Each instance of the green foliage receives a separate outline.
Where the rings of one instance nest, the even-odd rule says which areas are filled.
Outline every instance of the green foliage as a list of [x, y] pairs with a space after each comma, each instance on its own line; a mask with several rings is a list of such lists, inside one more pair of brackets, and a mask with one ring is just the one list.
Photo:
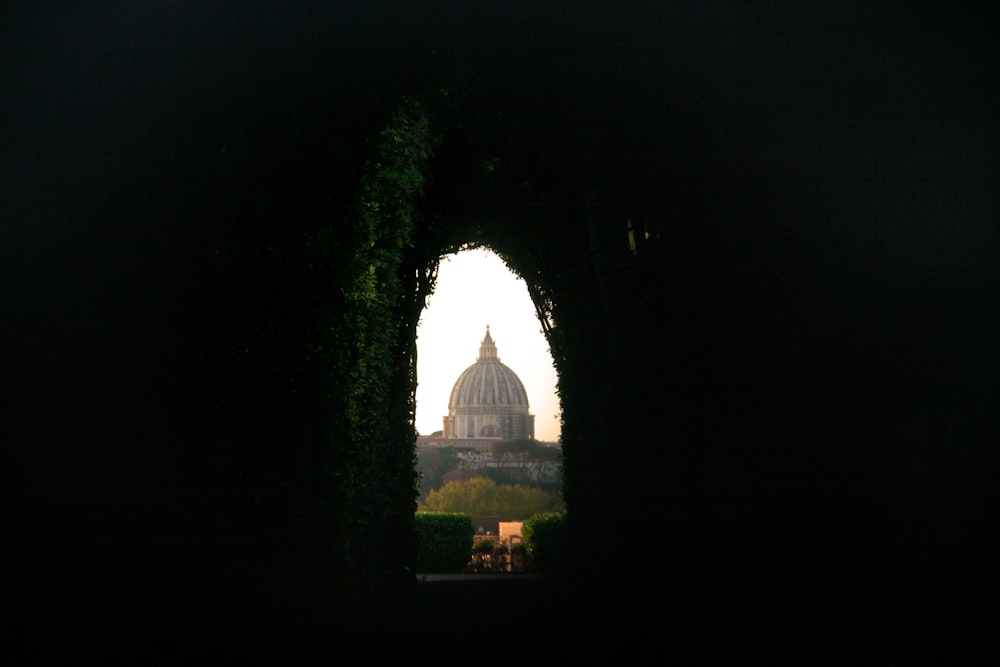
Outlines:
[[472, 515], [500, 516], [510, 520], [523, 520], [537, 513], [562, 511], [563, 505], [561, 498], [557, 495], [521, 485], [499, 485], [495, 481], [481, 477], [477, 477], [464, 481], [453, 481], [438, 489], [428, 493], [422, 509], [438, 512], [466, 512]]
[[489, 477], [498, 481], [519, 484], [528, 484], [537, 488], [543, 488], [544, 484], [539, 482], [539, 475], [546, 464], [559, 462], [561, 458], [561, 448], [544, 445], [533, 439], [504, 439], [491, 445], [491, 453], [498, 467], [490, 469]]
[[496, 460], [554, 460], [558, 458], [558, 450], [541, 444], [537, 441], [532, 439], [507, 439], [498, 441], [491, 445], [491, 452]]
[[564, 512], [557, 513], [540, 513], [529, 518], [522, 524], [522, 538], [531, 569], [539, 572], [552, 574], [566, 571], [568, 565], [569, 551], [566, 516]]
[[473, 544], [474, 528], [470, 515], [460, 513], [419, 512], [415, 516], [415, 526], [418, 544], [416, 563], [416, 571], [421, 572], [452, 573], [461, 571], [468, 563]]
[[[317, 405], [315, 414], [285, 420], [300, 425], [316, 443], [317, 456], [298, 465], [316, 478], [319, 488], [311, 495], [311, 506], [328, 513], [318, 518], [317, 533], [327, 532], [340, 551], [333, 556], [347, 564], [345, 579], [378, 579], [386, 574], [411, 571], [417, 550], [412, 518], [416, 507], [415, 434], [415, 330], [418, 314], [411, 303], [407, 251], [411, 244], [435, 139], [431, 136], [428, 116], [420, 103], [406, 99], [390, 114], [360, 175], [353, 204], [340, 219], [307, 232], [300, 253], [284, 260], [288, 271], [303, 278], [287, 286], [277, 303], [301, 304], [302, 311], [266, 323], [268, 336], [283, 335], [278, 341], [288, 353], [274, 362], [274, 367], [301, 369], [299, 375], [315, 378], [312, 386], [304, 386], [299, 377], [287, 392], [295, 401], [303, 393]], [[307, 330], [290, 335], [278, 328], [286, 321], [307, 323]]]
[[444, 475], [458, 468], [460, 462], [457, 449], [452, 446], [425, 446], [418, 449], [416, 469], [420, 479], [420, 491], [419, 500], [423, 503], [427, 493], [442, 486]]

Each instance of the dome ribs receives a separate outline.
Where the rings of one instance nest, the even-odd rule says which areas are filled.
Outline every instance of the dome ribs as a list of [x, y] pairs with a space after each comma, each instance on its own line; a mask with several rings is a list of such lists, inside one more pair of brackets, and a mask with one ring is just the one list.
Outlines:
[[444, 432], [450, 437], [472, 437], [476, 433], [481, 437], [534, 438], [534, 417], [530, 415], [526, 389], [518, 376], [511, 368], [500, 362], [496, 346], [487, 327], [486, 334], [482, 342], [476, 362], [462, 372], [453, 387], [450, 397]]

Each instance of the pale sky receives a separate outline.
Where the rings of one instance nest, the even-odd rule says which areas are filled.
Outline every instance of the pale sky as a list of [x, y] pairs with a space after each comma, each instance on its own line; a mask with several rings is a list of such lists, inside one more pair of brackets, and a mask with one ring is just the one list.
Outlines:
[[426, 435], [442, 429], [442, 419], [447, 413], [449, 396], [455, 382], [464, 370], [475, 363], [488, 325], [501, 362], [511, 368], [524, 383], [529, 403], [529, 413], [535, 415], [535, 439], [556, 442], [560, 435], [556, 371], [525, 283], [508, 269], [499, 257], [487, 250], [477, 249], [450, 255], [441, 261], [435, 291], [428, 299], [417, 330], [417, 356], [416, 428], [419, 434]]

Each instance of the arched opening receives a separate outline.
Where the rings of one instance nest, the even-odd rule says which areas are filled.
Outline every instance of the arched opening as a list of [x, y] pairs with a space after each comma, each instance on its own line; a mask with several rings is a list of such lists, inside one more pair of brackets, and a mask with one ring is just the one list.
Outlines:
[[[417, 434], [416, 461], [418, 485], [418, 511], [461, 511], [474, 515], [494, 515], [505, 521], [519, 521], [561, 505], [560, 429], [561, 425], [557, 374], [535, 307], [524, 281], [509, 269], [498, 255], [486, 247], [465, 247], [440, 259], [435, 285], [417, 325], [417, 352], [415, 420]], [[491, 479], [511, 494], [528, 494], [533, 503], [502, 508], [486, 497], [462, 497], [455, 488], [473, 478]], [[504, 441], [536, 441], [513, 460], [496, 453]]]
[[557, 374], [533, 304], [523, 281], [508, 269], [496, 254], [484, 247], [452, 253], [441, 260], [434, 291], [428, 299], [417, 328], [417, 363], [416, 426], [419, 436], [429, 436], [442, 429], [442, 418], [448, 414], [448, 400], [456, 379], [473, 361], [485, 328], [489, 328], [505, 364], [511, 367], [524, 383], [531, 412], [534, 416], [534, 438], [544, 442], [558, 442], [560, 435], [560, 413]]

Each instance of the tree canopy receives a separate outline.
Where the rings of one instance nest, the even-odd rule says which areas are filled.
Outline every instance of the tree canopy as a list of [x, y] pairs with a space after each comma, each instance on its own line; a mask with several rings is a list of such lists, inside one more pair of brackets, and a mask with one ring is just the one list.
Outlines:
[[501, 485], [490, 479], [478, 477], [463, 481], [449, 482], [439, 489], [428, 492], [426, 501], [418, 510], [440, 512], [463, 512], [471, 515], [500, 516], [510, 520], [524, 520], [538, 513], [559, 512], [565, 509], [564, 504], [558, 495], [519, 485]]

